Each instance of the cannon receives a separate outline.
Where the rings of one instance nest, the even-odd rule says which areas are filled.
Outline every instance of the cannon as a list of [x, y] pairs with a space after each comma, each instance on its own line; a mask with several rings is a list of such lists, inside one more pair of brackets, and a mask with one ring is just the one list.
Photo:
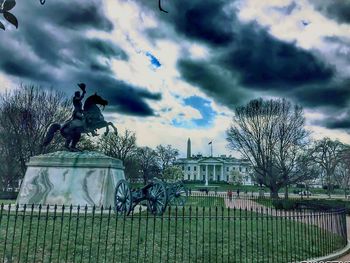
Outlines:
[[168, 196], [168, 204], [171, 206], [184, 206], [187, 200], [188, 195], [188, 191], [186, 187], [182, 181], [177, 181], [179, 182], [171, 183], [166, 183], [165, 182]]
[[186, 188], [182, 182], [168, 183], [164, 182], [160, 180], [155, 180], [151, 182], [139, 189], [132, 189], [129, 183], [125, 180], [121, 180], [116, 184], [115, 195], [115, 211], [120, 214], [124, 214], [129, 215], [138, 204], [145, 205], [150, 212], [155, 215], [162, 215], [166, 209], [167, 205], [176, 206], [182, 206], [185, 204], [188, 193]]

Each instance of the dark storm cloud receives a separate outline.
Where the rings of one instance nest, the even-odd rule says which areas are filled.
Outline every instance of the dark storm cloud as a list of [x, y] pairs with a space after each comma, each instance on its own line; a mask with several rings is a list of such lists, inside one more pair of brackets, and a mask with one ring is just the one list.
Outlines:
[[[167, 2], [169, 14], [155, 13], [159, 18], [168, 23], [179, 35], [184, 36], [189, 40], [200, 40], [211, 48], [211, 56], [205, 63], [219, 68], [224, 71], [228, 70], [234, 73], [243, 87], [253, 90], [272, 90], [277, 91], [284, 87], [288, 89], [306, 85], [329, 81], [334, 75], [334, 69], [322, 61], [314, 54], [296, 47], [295, 43], [289, 43], [276, 39], [268, 33], [266, 28], [262, 28], [256, 22], [248, 23], [242, 23], [237, 17], [235, 8], [227, 1], [220, 1], [212, 0], [206, 1], [195, 0], [191, 1], [172, 1]], [[219, 90], [215, 85], [208, 86], [205, 81], [197, 81], [200, 87], [207, 92], [210, 88], [213, 94]], [[185, 81], [194, 82], [189, 76], [192, 72], [186, 72], [186, 67], [179, 67]], [[285, 6], [287, 12], [292, 12], [296, 5]], [[225, 90], [236, 89], [232, 84]], [[225, 79], [223, 83], [230, 83], [229, 79]], [[217, 96], [227, 96], [220, 92]], [[149, 3], [141, 2], [147, 5]]]
[[292, 87], [329, 80], [334, 74], [333, 69], [318, 59], [312, 54], [296, 47], [294, 44], [280, 41], [273, 37], [253, 23], [242, 27], [238, 38], [231, 45], [228, 52], [224, 53], [219, 59], [219, 63], [226, 68], [235, 71], [240, 72], [240, 78], [243, 85], [257, 89], [279, 89], [283, 86]]
[[346, 117], [338, 119], [330, 118], [328, 118], [321, 123], [319, 124], [327, 128], [332, 129], [350, 129], [350, 114], [347, 114]]
[[344, 82], [322, 86], [314, 86], [302, 87], [290, 93], [290, 96], [303, 105], [303, 106], [312, 108], [317, 107], [329, 107], [337, 109], [345, 108], [349, 106], [350, 98], [350, 91], [349, 87], [350, 81], [344, 81]]
[[100, 30], [106, 31], [110, 31], [114, 28], [112, 22], [107, 19], [102, 8], [102, 1], [52, 1], [45, 6], [46, 10], [42, 10], [42, 12], [46, 12], [47, 16], [50, 20], [50, 21], [58, 26], [63, 27], [79, 30], [79, 29], [83, 29], [94, 28]]
[[88, 41], [88, 46], [94, 51], [107, 58], [116, 58], [120, 60], [128, 60], [128, 56], [125, 52], [125, 51], [111, 42], [104, 40], [97, 39], [93, 39]]
[[178, 62], [178, 67], [184, 79], [188, 82], [195, 86], [201, 87], [204, 92], [210, 96], [215, 98], [219, 102], [230, 107], [234, 108], [235, 105], [244, 101], [247, 99], [247, 94], [239, 88], [234, 86], [234, 81], [230, 73], [217, 66], [212, 65], [206, 62], [200, 61], [195, 61], [187, 60], [183, 59]]
[[[145, 11], [151, 12], [166, 25], [167, 30], [153, 28], [146, 30], [150, 39], [159, 38], [172, 38], [176, 43], [184, 39], [191, 42], [199, 41], [210, 49], [208, 58], [201, 60], [192, 60], [185, 49], [183, 58], [179, 58], [177, 65], [183, 80], [199, 88], [217, 101], [232, 108], [245, 102], [249, 99], [264, 95], [279, 97], [286, 97], [307, 108], [327, 109], [330, 114], [346, 109], [349, 105], [350, 92], [346, 83], [340, 81], [336, 84], [337, 74], [336, 69], [328, 64], [319, 54], [312, 50], [307, 50], [297, 47], [296, 43], [279, 40], [271, 35], [268, 28], [264, 28], [256, 22], [242, 22], [237, 17], [238, 7], [234, 5], [236, 1], [213, 0], [203, 1], [199, 0], [185, 1], [167, 1], [163, 4], [169, 15], [158, 11], [154, 1], [138, 1]], [[274, 9], [288, 16], [299, 6], [294, 1], [289, 5]], [[338, 16], [345, 14], [345, 10], [339, 10]]]
[[350, 1], [346, 0], [321, 0], [323, 1], [315, 0], [308, 0], [315, 6], [316, 10], [317, 10], [321, 12], [329, 18], [335, 20], [340, 23], [350, 23]]
[[1, 63], [1, 67], [5, 73], [9, 74], [9, 75], [27, 78], [30, 78], [48, 80], [48, 76], [39, 71], [31, 64], [18, 63], [18, 61], [13, 60], [11, 61], [2, 61]]
[[331, 129], [342, 129], [350, 131], [350, 111], [348, 108], [348, 110], [344, 112], [344, 110], [340, 110], [329, 113], [328, 114], [324, 119], [315, 121], [312, 124], [325, 127]]
[[15, 47], [20, 45], [20, 42], [13, 39], [8, 38], [4, 38], [0, 43], [0, 69], [6, 74], [15, 77], [24, 78], [34, 80], [49, 81], [51, 78], [50, 74], [47, 70], [44, 63], [37, 59], [31, 59], [27, 52], [20, 52], [22, 51], [15, 48]]
[[[232, 28], [236, 18], [229, 12], [226, 9], [228, 1], [224, 0], [210, 0], [204, 1], [196, 0], [186, 1], [182, 0], [176, 1], [164, 1], [164, 9], [170, 12], [166, 14], [159, 12], [157, 8], [154, 4], [157, 1], [149, 1], [137, 0], [141, 6], [152, 12], [161, 20], [165, 21], [175, 29], [177, 33], [186, 38], [192, 40], [203, 42], [217, 47], [224, 46], [232, 42], [234, 35]], [[148, 32], [150, 37], [168, 37], [158, 29], [153, 30], [149, 28]]]
[[5, 31], [6, 37], [0, 43], [0, 69], [7, 74], [17, 77], [23, 82], [28, 81], [44, 85], [53, 86], [64, 91], [70, 95], [77, 89], [76, 82], [86, 82], [88, 94], [97, 90], [101, 96], [107, 98], [110, 102], [108, 108], [116, 110], [120, 113], [141, 116], [155, 115], [152, 108], [147, 104], [146, 100], [161, 100], [161, 95], [148, 92], [140, 87], [136, 87], [116, 79], [110, 67], [110, 59], [114, 59], [128, 61], [128, 55], [124, 50], [110, 41], [97, 38], [88, 37], [85, 33], [86, 30], [94, 30], [111, 31], [113, 27], [111, 22], [105, 17], [101, 2], [96, 0], [87, 1], [83, 0], [69, 1], [49, 1], [43, 6], [33, 1], [19, 3], [14, 10], [20, 24], [18, 31]]
[[234, 34], [231, 28], [232, 26], [232, 16], [227, 12], [225, 12], [225, 1], [215, 0], [217, 1], [174, 1], [175, 8], [179, 11], [175, 12], [171, 12], [173, 23], [177, 31], [182, 33], [186, 37], [205, 42], [217, 46], [223, 46], [231, 43], [234, 38]]

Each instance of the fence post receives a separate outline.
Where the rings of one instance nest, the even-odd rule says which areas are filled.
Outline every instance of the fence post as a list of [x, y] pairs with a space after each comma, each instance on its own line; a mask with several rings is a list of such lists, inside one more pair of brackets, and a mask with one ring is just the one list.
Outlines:
[[[209, 244], [209, 252], [208, 250], [209, 254], [209, 262], [211, 262], [211, 231], [209, 231], [209, 236], [208, 240]], [[211, 207], [209, 207], [209, 229], [211, 229]]]
[[[13, 254], [14, 243], [15, 239], [16, 231], [16, 227], [18, 214], [19, 204], [16, 204], [15, 215], [14, 222], [13, 233], [11, 245], [10, 256], [10, 260], [12, 260]], [[35, 253], [36, 255], [36, 246], [35, 248]], [[39, 212], [39, 217], [37, 218], [40, 218], [40, 214]], [[35, 255], [34, 256], [34, 262], [35, 260]], [[37, 240], [36, 238], [36, 242], [37, 244]]]
[[62, 207], [61, 215], [60, 226], [59, 240], [58, 247], [58, 256], [57, 261], [60, 262], [60, 257], [61, 247], [62, 235], [63, 223], [64, 213], [65, 207], [63, 204]]
[[[11, 208], [11, 204], [8, 205], [7, 221], [5, 234], [4, 247], [3, 258], [3, 262], [7, 262], [5, 261], [6, 257], [6, 252], [7, 240], [8, 232], [10, 217]], [[24, 219], [23, 217], [22, 228], [22, 233], [23, 231], [23, 225]], [[22, 237], [22, 234], [21, 235]]]
[[176, 204], [175, 211], [175, 227], [174, 240], [175, 238], [174, 242], [175, 246], [174, 244], [174, 262], [176, 262], [177, 245], [177, 228], [178, 224], [177, 226], [178, 214], [178, 207]]
[[[38, 242], [39, 228], [41, 216], [41, 212], [42, 206], [40, 203], [38, 207], [39, 209], [38, 213], [37, 228], [36, 235], [35, 244], [34, 257], [33, 262], [36, 262], [36, 258], [37, 248]], [[16, 210], [18, 210], [18, 203], [16, 206]], [[17, 214], [16, 212], [16, 216], [17, 218]], [[12, 251], [11, 254], [12, 256]]]
[[197, 261], [198, 255], [198, 219], [199, 221], [198, 214], [198, 206], [196, 206], [196, 224], [195, 229], [196, 227], [195, 236], [195, 257]]
[[72, 257], [73, 255], [73, 260], [75, 263], [76, 253], [77, 237], [78, 235], [79, 219], [80, 209], [80, 205], [78, 205], [77, 210], [76, 226], [75, 233], [74, 244], [73, 253]]
[[[129, 257], [128, 262], [131, 262], [131, 249], [132, 245], [133, 229], [134, 214], [134, 210], [132, 210], [131, 213], [130, 231], [130, 235], [129, 250]], [[124, 223], [125, 225], [125, 222]]]
[[[153, 216], [153, 237], [152, 241], [153, 239], [152, 246], [152, 258], [151, 262], [154, 262], [154, 254], [155, 250], [154, 252], [155, 244], [155, 234], [156, 222], [156, 218], [154, 214]], [[147, 218], [148, 216], [148, 208], [147, 210]]]
[[44, 262], [45, 249], [46, 239], [47, 226], [48, 222], [49, 210], [50, 206], [48, 204], [46, 207], [45, 225], [44, 228], [44, 234], [43, 245], [42, 258], [42, 262]]
[[99, 262], [100, 247], [101, 237], [101, 232], [103, 220], [103, 215], [104, 209], [103, 204], [100, 208], [100, 214], [99, 227], [98, 238], [97, 251], [96, 262]]
[[84, 247], [85, 235], [86, 229], [87, 213], [88, 208], [87, 205], [85, 205], [84, 210], [84, 217], [83, 232], [82, 239], [81, 254], [81, 262], [83, 262]]
[[106, 232], [105, 247], [105, 251], [104, 262], [107, 262], [107, 252], [109, 236], [109, 231], [110, 225], [111, 213], [112, 209], [111, 204], [108, 209], [108, 213], [107, 224]]
[[[144, 262], [147, 262], [147, 243], [148, 233], [148, 229], [149, 213], [147, 208], [146, 210], [146, 222], [145, 235], [145, 239], [144, 254]], [[154, 230], [153, 231], [154, 233]]]
[[68, 254], [69, 248], [70, 236], [71, 226], [72, 212], [73, 208], [72, 203], [69, 208], [69, 212], [68, 225], [68, 229], [67, 242], [66, 249], [65, 262], [68, 262]]
[[50, 254], [49, 258], [49, 262], [52, 262], [52, 253], [54, 242], [54, 237], [55, 227], [56, 217], [57, 209], [57, 205], [55, 204], [54, 208], [53, 223], [52, 232], [51, 239]]
[[189, 256], [189, 262], [191, 262], [191, 225], [192, 221], [191, 223], [192, 217], [192, 206], [190, 206], [189, 209], [189, 235], [188, 233], [189, 239], [189, 248], [188, 252]]
[[34, 209], [34, 203], [33, 205], [32, 203], [31, 208], [29, 223], [29, 229], [28, 233], [27, 246], [27, 251], [26, 255], [25, 262], [28, 262], [29, 253], [30, 245], [31, 232], [32, 226], [33, 213]]

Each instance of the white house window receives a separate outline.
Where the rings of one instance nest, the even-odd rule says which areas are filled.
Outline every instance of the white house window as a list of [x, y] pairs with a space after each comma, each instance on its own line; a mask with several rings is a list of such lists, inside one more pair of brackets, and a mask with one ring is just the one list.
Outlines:
[[188, 167], [188, 171], [190, 171], [191, 170], [189, 165]]
[[185, 167], [183, 165], [182, 168], [183, 172], [185, 169]]
[[229, 171], [229, 167], [227, 167], [226, 169], [227, 173]]
[[195, 166], [194, 166], [194, 170], [195, 172], [197, 167]]
[[205, 166], [203, 166], [203, 171], [205, 171]]
[[188, 180], [190, 180], [190, 174], [188, 174]]
[[242, 170], [242, 168], [240, 166], [239, 169], [240, 173]]

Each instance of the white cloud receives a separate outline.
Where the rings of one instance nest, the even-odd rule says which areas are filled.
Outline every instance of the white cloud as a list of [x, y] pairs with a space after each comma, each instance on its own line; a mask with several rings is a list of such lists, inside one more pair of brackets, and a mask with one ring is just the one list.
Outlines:
[[223, 154], [235, 154], [227, 149], [227, 145], [225, 132], [231, 122], [231, 118], [226, 116], [219, 116], [214, 120], [214, 124], [212, 127], [203, 129], [199, 128], [195, 129], [189, 129], [178, 127], [174, 127], [161, 117], [152, 117], [146, 118], [128, 117], [117, 114], [113, 116], [117, 124], [118, 130], [121, 131], [128, 129], [136, 132], [137, 138], [137, 142], [139, 146], [148, 146], [154, 148], [160, 144], [170, 144], [174, 147], [179, 149], [181, 156], [186, 156], [187, 139], [191, 137], [192, 145], [192, 154], [202, 153], [204, 155], [210, 155], [209, 141], [213, 141], [213, 152], [215, 156]]

